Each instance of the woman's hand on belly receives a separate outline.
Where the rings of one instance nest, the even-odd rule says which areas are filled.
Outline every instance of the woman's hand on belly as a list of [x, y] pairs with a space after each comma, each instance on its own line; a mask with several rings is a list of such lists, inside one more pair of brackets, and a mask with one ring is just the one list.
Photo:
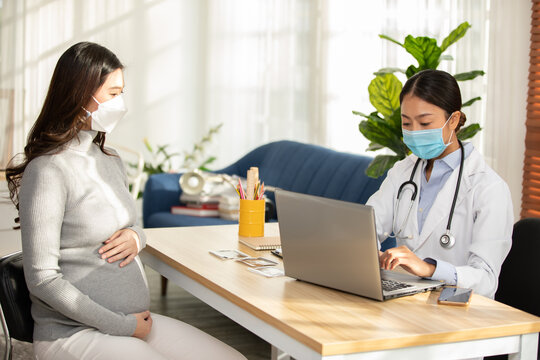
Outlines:
[[99, 254], [101, 254], [101, 258], [106, 260], [111, 263], [124, 259], [119, 266], [123, 267], [129, 264], [138, 254], [138, 236], [136, 232], [130, 229], [121, 229], [113, 234], [109, 239], [105, 241], [105, 245], [99, 249]]
[[135, 331], [132, 336], [140, 339], [144, 339], [149, 333], [151, 330], [152, 325], [153, 321], [150, 314], [150, 311], [144, 311], [144, 312], [133, 314], [136, 317], [137, 321], [137, 325]]
[[431, 277], [435, 270], [435, 265], [426, 262], [417, 256], [407, 247], [403, 245], [403, 246], [388, 249], [383, 253], [379, 252], [380, 256], [380, 267], [386, 270], [394, 270], [399, 265], [409, 272], [417, 276], [424, 277]]

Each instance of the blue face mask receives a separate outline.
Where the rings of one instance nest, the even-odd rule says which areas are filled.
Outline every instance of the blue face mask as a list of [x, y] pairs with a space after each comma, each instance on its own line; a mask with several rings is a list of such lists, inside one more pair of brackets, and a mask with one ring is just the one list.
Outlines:
[[[421, 130], [411, 131], [402, 129], [403, 137], [403, 141], [414, 154], [420, 158], [425, 159], [430, 159], [438, 157], [446, 148], [451, 142], [445, 144], [443, 137], [443, 129], [451, 118], [452, 114], [443, 126], [443, 127], [436, 129]], [[450, 139], [452, 135], [450, 134]]]

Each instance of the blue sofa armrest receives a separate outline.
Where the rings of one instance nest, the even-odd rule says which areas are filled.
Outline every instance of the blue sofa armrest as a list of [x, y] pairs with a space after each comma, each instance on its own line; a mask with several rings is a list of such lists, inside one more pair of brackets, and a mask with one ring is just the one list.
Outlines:
[[165, 212], [170, 213], [171, 206], [181, 205], [179, 199], [182, 192], [179, 183], [180, 173], [161, 173], [150, 176], [147, 180], [143, 194], [143, 217], [144, 227], [148, 227], [147, 221], [152, 214], [156, 213]]

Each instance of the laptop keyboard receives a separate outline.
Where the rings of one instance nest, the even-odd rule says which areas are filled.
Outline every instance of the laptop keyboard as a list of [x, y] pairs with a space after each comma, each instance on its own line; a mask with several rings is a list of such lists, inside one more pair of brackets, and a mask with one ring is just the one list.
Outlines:
[[412, 285], [405, 283], [392, 280], [382, 279], [382, 287], [384, 291], [392, 291], [401, 289], [409, 287], [412, 287]]

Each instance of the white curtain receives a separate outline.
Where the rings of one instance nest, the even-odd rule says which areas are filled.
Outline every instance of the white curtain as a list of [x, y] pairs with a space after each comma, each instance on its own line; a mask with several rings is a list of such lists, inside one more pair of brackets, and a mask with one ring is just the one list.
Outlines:
[[525, 147], [525, 128], [528, 84], [530, 33], [531, 13], [532, 5], [531, 1], [525, 0], [514, 1], [492, 0], [489, 15], [489, 51], [486, 119], [483, 134], [484, 143], [483, 152], [487, 161], [508, 184], [512, 195], [515, 220], [519, 219], [521, 206], [523, 166]]
[[320, 52], [318, 48], [319, 2], [310, 0], [233, 0], [229, 1], [211, 0], [207, 2], [206, 64], [204, 113], [206, 122], [217, 121], [225, 124], [220, 142], [230, 153], [232, 161], [250, 149], [272, 140], [287, 138], [305, 142], [321, 143], [320, 120], [317, 104], [318, 95], [321, 90], [321, 68], [319, 62]]
[[24, 31], [23, 18], [22, 14], [23, 2], [3, 2], [0, 12], [0, 80], [0, 169], [4, 168], [12, 156], [23, 148], [26, 129], [24, 118], [24, 105], [25, 91], [23, 71], [24, 47], [20, 36]]
[[[258, 145], [274, 140], [287, 139], [314, 143], [344, 151], [363, 153], [368, 143], [358, 131], [359, 118], [352, 115], [351, 110], [373, 111], [366, 90], [375, 70], [387, 66], [406, 67], [415, 60], [401, 48], [380, 38], [377, 34], [385, 34], [402, 41], [407, 34], [432, 36], [440, 41], [461, 22], [468, 21], [473, 26], [464, 38], [447, 50], [456, 60], [442, 64], [440, 68], [455, 73], [477, 69], [487, 70], [488, 76], [461, 84], [465, 101], [477, 95], [484, 98], [465, 111], [471, 122], [480, 122], [485, 129], [473, 140], [481, 150], [500, 159], [505, 154], [492, 154], [486, 139], [492, 140], [492, 120], [486, 122], [488, 79], [495, 79], [512, 60], [496, 68], [492, 62], [503, 50], [493, 36], [499, 18], [495, 17], [497, 7], [514, 7], [498, 0], [477, 0], [384, 0], [158, 0], [3, 0], [0, 21], [0, 90], [13, 94], [13, 116], [6, 116], [8, 107], [2, 97], [0, 103], [1, 159], [7, 158], [8, 151], [21, 152], [27, 134], [41, 107], [55, 63], [62, 52], [76, 42], [86, 40], [98, 42], [111, 49], [125, 63], [126, 99], [130, 112], [109, 138], [114, 142], [144, 152], [143, 138], [147, 138], [153, 144], [171, 144], [171, 151], [188, 150], [212, 126], [223, 122], [223, 128], [207, 150], [207, 154], [217, 156], [216, 168], [227, 165]], [[528, 26], [506, 18], [519, 31]]]

